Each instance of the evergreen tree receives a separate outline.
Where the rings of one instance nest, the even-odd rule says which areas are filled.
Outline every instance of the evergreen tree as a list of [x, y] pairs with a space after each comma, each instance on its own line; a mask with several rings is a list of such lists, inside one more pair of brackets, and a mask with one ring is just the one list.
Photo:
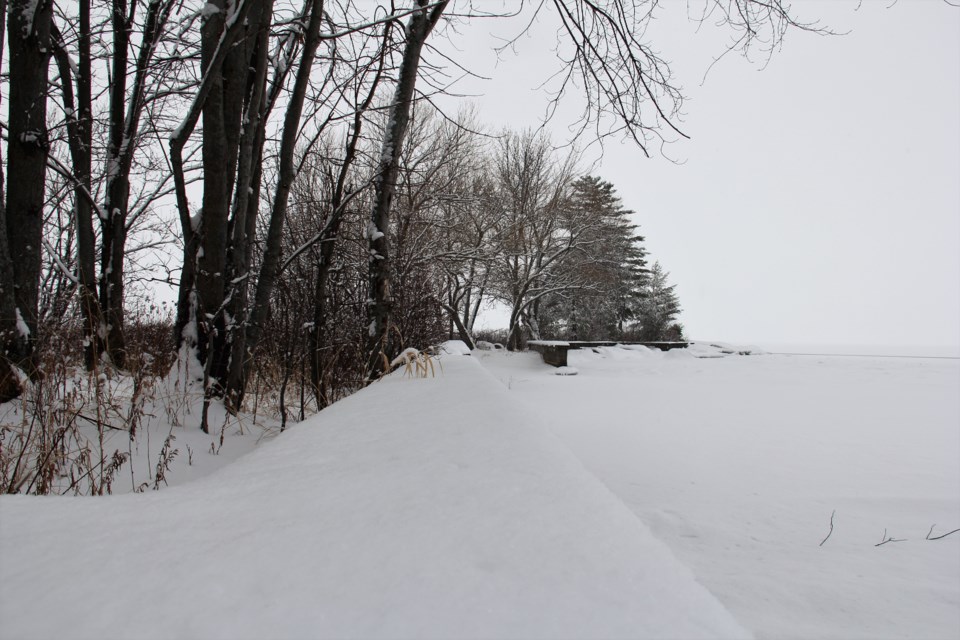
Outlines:
[[649, 280], [645, 288], [645, 296], [640, 306], [639, 323], [640, 327], [639, 338], [644, 341], [653, 341], [674, 340], [682, 338], [682, 326], [675, 321], [681, 310], [675, 291], [675, 286], [668, 283], [669, 273], [663, 270], [659, 262], [655, 262], [651, 270]]
[[568, 260], [565, 268], [575, 273], [582, 285], [574, 292], [553, 296], [542, 308], [542, 324], [552, 336], [573, 339], [608, 339], [622, 337], [625, 323], [637, 317], [647, 278], [646, 252], [643, 246], [644, 238], [636, 233], [637, 227], [628, 220], [633, 212], [625, 208], [613, 185], [594, 176], [584, 176], [573, 183], [569, 206], [571, 216], [595, 220], [583, 248]]

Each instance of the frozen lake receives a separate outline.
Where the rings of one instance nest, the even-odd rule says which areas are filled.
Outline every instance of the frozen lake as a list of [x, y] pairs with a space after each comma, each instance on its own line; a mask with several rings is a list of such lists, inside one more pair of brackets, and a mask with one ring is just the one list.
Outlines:
[[[482, 362], [540, 415], [593, 473], [664, 541], [741, 623], [761, 638], [943, 638], [960, 637], [960, 533], [935, 541], [925, 540], [933, 524], [931, 538], [960, 527], [960, 361], [951, 359], [795, 356], [770, 355], [699, 359], [679, 350], [666, 353], [613, 349], [571, 351], [570, 364], [580, 375], [555, 376], [532, 354], [482, 354]], [[821, 546], [834, 513], [831, 537]], [[896, 540], [879, 546], [885, 535]]]

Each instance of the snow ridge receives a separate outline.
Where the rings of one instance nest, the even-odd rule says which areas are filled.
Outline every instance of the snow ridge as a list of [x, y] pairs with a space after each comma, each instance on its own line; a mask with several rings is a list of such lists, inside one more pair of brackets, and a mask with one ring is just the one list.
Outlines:
[[230, 466], [196, 482], [149, 495], [80, 499], [6, 496], [0, 500], [0, 637], [172, 637], [239, 638], [274, 637], [657, 637], [750, 637], [665, 546], [471, 356], [447, 355], [436, 378], [414, 379], [394, 375], [335, 405]]

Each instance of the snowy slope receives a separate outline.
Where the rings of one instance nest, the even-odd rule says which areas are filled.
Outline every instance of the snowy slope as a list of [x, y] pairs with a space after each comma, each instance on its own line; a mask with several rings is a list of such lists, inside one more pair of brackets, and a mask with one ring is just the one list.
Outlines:
[[195, 482], [153, 494], [87, 498], [0, 497], [0, 638], [20, 638], [549, 637], [697, 638], [749, 636], [718, 601], [693, 579], [692, 573], [518, 401], [470, 356], [446, 356], [436, 379], [389, 378], [337, 404], [228, 467]]
[[[941, 359], [803, 356], [693, 358], [698, 349], [666, 352], [604, 348], [571, 352], [569, 361], [580, 373], [572, 377], [557, 376], [533, 354], [478, 354], [480, 361], [508, 386], [514, 399], [535, 407], [577, 456], [649, 526], [757, 638], [869, 638], [960, 639], [960, 532], [937, 541], [925, 539], [934, 524], [933, 537], [960, 528], [960, 360]], [[885, 535], [899, 541], [879, 546]]]

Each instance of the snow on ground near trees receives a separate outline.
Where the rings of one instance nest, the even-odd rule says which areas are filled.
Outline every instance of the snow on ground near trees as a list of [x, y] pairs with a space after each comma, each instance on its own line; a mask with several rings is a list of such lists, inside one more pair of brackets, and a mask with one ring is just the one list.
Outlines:
[[[513, 397], [535, 408], [592, 473], [608, 486], [757, 638], [960, 638], [960, 532], [935, 542], [924, 540], [933, 524], [933, 537], [960, 527], [960, 364], [957, 360], [765, 355], [699, 359], [689, 351], [652, 352], [644, 348], [571, 351], [568, 361], [580, 371], [576, 377], [555, 376], [534, 354], [478, 354], [483, 364], [508, 386]], [[833, 534], [821, 545], [835, 511]], [[903, 541], [878, 546], [885, 535]]]
[[4, 638], [565, 637], [749, 637], [731, 615], [620, 500], [584, 469], [576, 457], [503, 385], [470, 356], [447, 355], [436, 378], [413, 379], [395, 375], [339, 403], [209, 476], [161, 491], [96, 498], [4, 496], [0, 499], [0, 635]]
[[[449, 351], [435, 379], [391, 377], [340, 403], [205, 478], [191, 479], [175, 468], [169, 490], [103, 498], [0, 496], [0, 637], [578, 637], [939, 638], [960, 638], [960, 532], [933, 542], [925, 539], [960, 527], [960, 366], [957, 360], [725, 354], [706, 345], [662, 353], [637, 347], [573, 351], [569, 358], [577, 376], [558, 376], [534, 354]], [[207, 455], [185, 470], [200, 474], [224, 457]], [[899, 541], [878, 546], [885, 534]]]

